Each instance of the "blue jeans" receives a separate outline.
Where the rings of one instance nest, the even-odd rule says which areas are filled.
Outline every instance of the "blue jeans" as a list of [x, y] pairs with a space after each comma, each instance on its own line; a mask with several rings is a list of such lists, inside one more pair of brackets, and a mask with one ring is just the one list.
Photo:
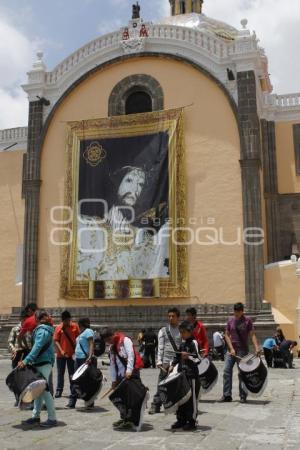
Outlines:
[[[234, 365], [237, 363], [237, 359], [235, 357], [231, 356], [229, 352], [226, 354], [225, 363], [223, 377], [223, 393], [224, 397], [232, 397], [232, 378]], [[243, 390], [241, 381], [240, 376], [240, 372], [239, 375], [239, 390], [240, 398], [247, 398], [247, 393]], [[240, 350], [236, 352], [237, 356], [242, 357], [247, 356], [248, 352]]]
[[60, 357], [62, 358], [57, 358], [57, 386], [56, 390], [61, 393], [63, 392], [64, 386], [64, 378], [66, 367], [67, 366], [70, 382], [74, 372], [74, 361], [72, 358], [68, 358]]
[[[34, 402], [34, 407], [32, 415], [33, 418], [39, 418], [43, 403], [44, 401], [46, 406], [48, 414], [48, 420], [56, 420], [56, 414], [54, 402], [53, 398], [49, 390], [45, 390], [41, 396], [37, 398]], [[47, 365], [36, 367], [37, 371], [49, 382], [50, 375], [52, 372], [52, 364], [47, 364]]]

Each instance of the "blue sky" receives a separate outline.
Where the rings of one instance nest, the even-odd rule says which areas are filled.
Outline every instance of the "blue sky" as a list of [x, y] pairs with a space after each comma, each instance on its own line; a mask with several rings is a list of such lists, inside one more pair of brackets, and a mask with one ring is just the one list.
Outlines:
[[[27, 120], [27, 99], [20, 86], [26, 79], [26, 73], [31, 67], [38, 49], [44, 50], [46, 67], [50, 70], [69, 54], [95, 37], [117, 29], [127, 23], [131, 16], [131, 6], [136, 0], [0, 0], [0, 129], [25, 125]], [[300, 37], [300, 0], [204, 0], [204, 13], [241, 29], [240, 20], [246, 17], [249, 22], [249, 29], [255, 30], [260, 40], [260, 45], [264, 47], [269, 58], [271, 77], [276, 93], [300, 92], [300, 59], [298, 58]], [[144, 20], [155, 21], [169, 13], [169, 0], [140, 0]]]

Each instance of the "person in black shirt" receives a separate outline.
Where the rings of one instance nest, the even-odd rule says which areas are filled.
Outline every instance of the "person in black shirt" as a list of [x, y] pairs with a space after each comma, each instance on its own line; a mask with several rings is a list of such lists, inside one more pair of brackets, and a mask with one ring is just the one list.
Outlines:
[[200, 361], [199, 351], [197, 341], [193, 339], [193, 325], [185, 320], [179, 327], [180, 333], [183, 340], [178, 353], [174, 359], [170, 368], [170, 373], [178, 363], [178, 372], [184, 372], [188, 380], [191, 387], [192, 395], [188, 402], [179, 407], [176, 414], [177, 416], [177, 421], [172, 426], [172, 430], [183, 428], [184, 431], [196, 430], [196, 421], [198, 413], [198, 400], [200, 389], [200, 385], [198, 368], [198, 364]]
[[156, 368], [156, 351], [158, 344], [158, 339], [156, 334], [153, 330], [152, 328], [149, 328], [144, 335], [144, 359], [145, 367], [149, 367]]
[[292, 352], [293, 348], [297, 346], [297, 341], [285, 340], [280, 344], [280, 352], [282, 353], [284, 360], [285, 366], [286, 368], [288, 364], [288, 368], [293, 368], [293, 354]]

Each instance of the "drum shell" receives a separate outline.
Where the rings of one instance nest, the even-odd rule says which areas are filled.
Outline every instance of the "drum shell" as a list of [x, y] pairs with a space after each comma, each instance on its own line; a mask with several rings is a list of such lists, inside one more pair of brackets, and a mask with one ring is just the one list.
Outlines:
[[89, 365], [87, 368], [79, 378], [75, 380], [72, 380], [72, 385], [78, 397], [86, 402], [89, 402], [97, 396], [101, 390], [103, 378], [102, 372], [99, 369], [92, 365]]
[[[216, 385], [218, 378], [218, 371], [216, 367], [213, 362], [209, 360], [209, 365], [207, 369], [204, 373], [200, 373], [200, 370], [199, 372], [199, 379], [201, 387], [201, 388], [204, 392], [208, 392], [209, 391]], [[198, 367], [200, 368], [200, 364]]]
[[11, 372], [6, 379], [6, 383], [9, 388], [16, 396], [20, 403], [23, 399], [26, 391], [31, 389], [29, 388], [35, 384], [39, 387], [37, 391], [31, 390], [31, 395], [27, 397], [26, 402], [30, 403], [34, 400], [41, 395], [42, 391], [46, 389], [47, 383], [44, 377], [32, 366], [27, 366], [22, 369], [16, 369]]
[[242, 370], [239, 364], [240, 378], [246, 391], [251, 395], [258, 396], [262, 394], [266, 385], [267, 377], [268, 373], [267, 369], [262, 360], [261, 359], [258, 367], [248, 372]]
[[184, 372], [180, 372], [175, 376], [170, 376], [161, 382], [158, 387], [158, 392], [160, 396], [163, 405], [166, 413], [171, 413], [176, 412], [178, 408], [184, 404], [190, 399], [191, 395], [191, 387], [186, 376]]

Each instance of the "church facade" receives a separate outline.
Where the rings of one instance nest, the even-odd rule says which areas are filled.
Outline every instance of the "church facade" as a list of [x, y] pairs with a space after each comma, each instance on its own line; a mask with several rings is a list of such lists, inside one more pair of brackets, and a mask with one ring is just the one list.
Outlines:
[[[47, 70], [40, 51], [24, 87], [29, 99], [29, 119], [27, 128], [0, 131], [0, 157], [2, 212], [0, 240], [3, 251], [0, 274], [2, 287], [1, 313], [6, 314], [31, 302], [58, 312], [62, 307], [89, 314], [102, 323], [117, 317], [120, 323], [132, 320], [132, 328], [140, 326], [143, 317], [154, 325], [163, 320], [163, 311], [170, 305], [195, 305], [204, 321], [213, 327], [223, 324], [234, 302], [245, 302], [248, 311], [265, 330], [271, 329], [276, 322], [282, 326], [292, 339], [300, 332], [300, 279], [297, 275], [300, 239], [300, 94], [277, 95], [273, 93], [268, 70], [268, 60], [255, 35], [247, 29], [247, 20], [242, 21], [240, 30], [210, 18], [202, 13], [202, 0], [170, 0], [171, 16], [156, 23], [144, 22], [138, 4], [134, 5], [132, 19], [119, 30], [97, 38], [69, 56], [51, 71]], [[121, 171], [116, 165], [117, 158], [127, 174], [121, 177], [116, 191], [119, 195], [126, 182], [136, 183], [137, 197], [147, 188], [153, 201], [143, 200], [144, 208], [138, 214], [139, 223], [146, 218], [168, 217], [169, 241], [160, 247], [153, 245], [153, 236], [134, 221], [134, 249], [127, 246], [117, 259], [114, 248], [101, 259], [94, 256], [103, 228], [95, 224], [95, 208], [86, 209], [84, 229], [93, 224], [93, 231], [86, 240], [96, 242], [83, 259], [71, 249], [81, 223], [77, 209], [78, 201], [101, 189], [110, 197], [105, 180], [114, 180], [113, 175]], [[100, 217], [107, 224], [123, 223], [122, 240], [130, 228], [125, 213], [120, 220], [112, 199], [108, 211]], [[134, 196], [127, 193], [124, 209], [135, 204]], [[157, 235], [166, 235], [161, 224]], [[89, 189], [94, 182], [95, 191]]]

